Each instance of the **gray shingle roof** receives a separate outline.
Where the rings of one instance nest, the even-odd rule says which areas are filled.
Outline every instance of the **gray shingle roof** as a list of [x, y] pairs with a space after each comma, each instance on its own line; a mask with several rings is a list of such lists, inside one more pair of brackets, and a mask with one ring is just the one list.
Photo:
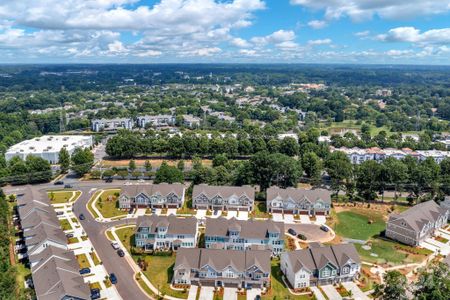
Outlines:
[[232, 197], [230, 196], [235, 196], [239, 197], [245, 194], [249, 199], [254, 200], [255, 195], [255, 191], [253, 187], [249, 186], [215, 186], [204, 184], [195, 185], [193, 189], [193, 193], [192, 197], [195, 198], [201, 194], [205, 195], [210, 199], [219, 194], [221, 197], [226, 199]]
[[238, 220], [235, 218], [227, 219], [223, 217], [218, 218], [206, 218], [206, 227], [205, 236], [228, 236], [228, 231], [233, 229], [240, 232], [240, 237], [245, 238], [252, 238], [263, 239], [267, 238], [267, 232], [280, 233], [280, 239], [282, 239], [284, 235], [284, 222], [275, 222], [272, 220], [266, 220], [262, 221], [250, 219], [249, 221]]
[[194, 235], [196, 233], [197, 223], [197, 219], [194, 217], [183, 218], [179, 218], [173, 215], [167, 216], [158, 216], [154, 214], [150, 216], [139, 216], [136, 222], [137, 228], [144, 227], [150, 227], [150, 233], [156, 233], [158, 227], [168, 227], [167, 234], [190, 234]]
[[325, 189], [317, 189], [307, 190], [303, 189], [291, 188], [284, 189], [274, 186], [267, 189], [267, 201], [271, 201], [279, 197], [284, 200], [291, 199], [296, 202], [299, 202], [305, 198], [309, 200], [310, 202], [314, 203], [318, 201], [319, 199], [326, 203], [331, 203], [331, 192]]
[[140, 193], [144, 193], [149, 196], [154, 196], [152, 195], [158, 194], [164, 196], [166, 196], [173, 192], [176, 195], [180, 198], [183, 196], [184, 187], [185, 186], [179, 183], [172, 184], [164, 183], [159, 184], [143, 184], [123, 185], [121, 189], [121, 195], [125, 195], [129, 197], [134, 197]]

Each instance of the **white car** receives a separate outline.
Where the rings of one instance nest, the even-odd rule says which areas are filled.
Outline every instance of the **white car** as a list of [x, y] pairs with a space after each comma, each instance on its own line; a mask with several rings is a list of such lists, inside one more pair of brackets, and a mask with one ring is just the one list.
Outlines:
[[112, 244], [111, 242], [111, 246], [112, 246], [114, 250], [116, 250], [120, 249], [120, 247], [118, 243], [117, 242], [113, 242]]

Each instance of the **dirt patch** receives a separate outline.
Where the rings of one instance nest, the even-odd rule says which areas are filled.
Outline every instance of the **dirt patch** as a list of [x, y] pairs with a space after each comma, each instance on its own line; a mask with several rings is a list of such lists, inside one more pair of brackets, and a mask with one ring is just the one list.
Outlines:
[[[138, 167], [144, 167], [147, 160], [151, 163], [153, 169], [158, 168], [160, 167], [163, 161], [166, 161], [168, 165], [175, 166], [177, 165], [180, 160], [160, 159], [136, 159], [135, 162]], [[102, 160], [101, 164], [105, 167], [128, 167], [129, 163], [130, 160], [126, 159], [124, 160]], [[185, 168], [191, 168], [192, 166], [192, 160], [184, 160], [185, 166]], [[207, 159], [203, 159], [205, 160], [202, 160], [203, 165], [209, 166], [212, 165], [212, 160]]]

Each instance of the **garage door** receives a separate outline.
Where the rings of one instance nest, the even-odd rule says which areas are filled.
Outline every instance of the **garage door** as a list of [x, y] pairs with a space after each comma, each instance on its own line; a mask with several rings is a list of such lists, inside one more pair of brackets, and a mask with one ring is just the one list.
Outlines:
[[272, 213], [281, 213], [284, 211], [281, 209], [272, 209]]
[[299, 211], [299, 214], [302, 215], [308, 215], [308, 211]]
[[325, 212], [320, 211], [318, 212], [314, 213], [317, 215], [325, 215]]
[[215, 286], [215, 281], [213, 280], [201, 280], [201, 285], [204, 286]]
[[294, 214], [294, 211], [292, 210], [284, 210], [284, 214]]
[[177, 208], [178, 207], [177, 204], [167, 204], [167, 208]]

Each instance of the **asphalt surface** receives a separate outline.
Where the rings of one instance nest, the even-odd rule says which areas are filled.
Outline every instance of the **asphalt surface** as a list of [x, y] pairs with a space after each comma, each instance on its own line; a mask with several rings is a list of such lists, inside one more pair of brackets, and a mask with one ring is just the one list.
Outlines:
[[[119, 257], [114, 249], [111, 247], [110, 242], [105, 235], [105, 231], [109, 228], [113, 226], [125, 224], [133, 224], [133, 220], [122, 220], [105, 223], [100, 223], [95, 220], [86, 208], [86, 205], [96, 189], [107, 188], [113, 188], [118, 186], [117, 184], [98, 181], [81, 182], [74, 178], [64, 178], [65, 184], [71, 184], [75, 190], [82, 190], [82, 194], [73, 207], [74, 212], [77, 217], [82, 213], [86, 217], [85, 220], [80, 220], [81, 225], [91, 241], [108, 273], [113, 273], [117, 276], [118, 280], [116, 287], [123, 300], [133, 300], [150, 299], [147, 295], [143, 293], [134, 279], [134, 271], [124, 258]], [[32, 185], [31, 187], [34, 191], [43, 193], [48, 189], [53, 189], [59, 187], [49, 183], [50, 184]], [[6, 194], [17, 192], [17, 190], [25, 188], [23, 186], [9, 186], [3, 188]]]

